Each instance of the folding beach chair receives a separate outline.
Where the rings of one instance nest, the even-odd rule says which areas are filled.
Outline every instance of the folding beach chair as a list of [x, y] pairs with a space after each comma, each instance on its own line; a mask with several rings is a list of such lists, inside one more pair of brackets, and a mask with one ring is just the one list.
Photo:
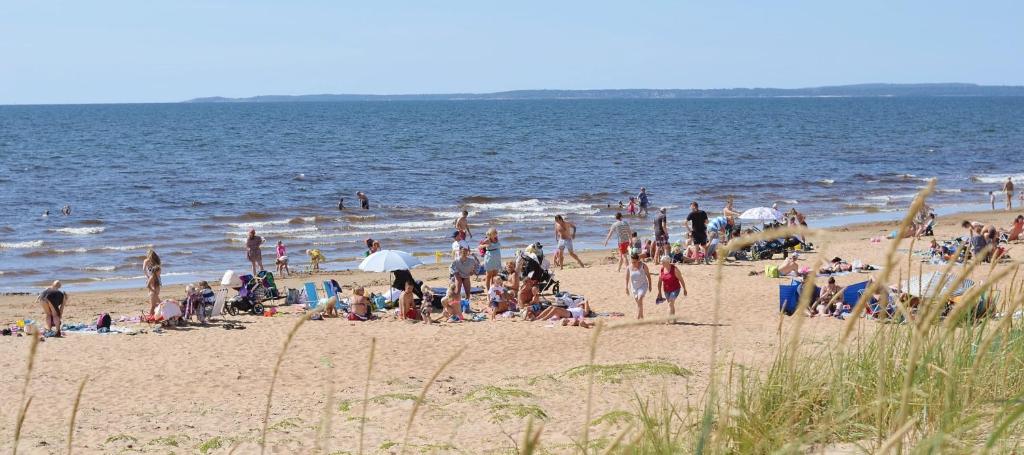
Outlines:
[[304, 288], [306, 296], [306, 303], [307, 307], [311, 309], [316, 307], [320, 299], [315, 284], [311, 282], [304, 283]]
[[336, 296], [337, 294], [331, 281], [330, 280], [326, 280], [322, 282], [322, 286], [324, 293], [327, 298], [331, 298]]

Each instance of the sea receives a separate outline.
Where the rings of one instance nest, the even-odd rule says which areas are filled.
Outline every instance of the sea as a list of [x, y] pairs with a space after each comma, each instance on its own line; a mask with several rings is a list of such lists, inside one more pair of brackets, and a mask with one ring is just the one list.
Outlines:
[[[666, 207], [675, 237], [691, 200], [716, 213], [732, 195], [739, 210], [776, 203], [783, 211], [794, 207], [807, 214], [813, 227], [860, 216], [897, 216], [931, 177], [939, 180], [931, 204], [945, 210], [988, 203], [988, 196], [1009, 176], [1024, 190], [1024, 97], [897, 97], [631, 100], [530, 100], [0, 106], [0, 292], [28, 292], [61, 278], [69, 289], [142, 287], [142, 256], [152, 247], [163, 257], [165, 284], [219, 278], [226, 269], [248, 270], [243, 239], [250, 228], [266, 238], [265, 265], [273, 267], [273, 244], [285, 243], [294, 269], [306, 268], [306, 249], [320, 249], [329, 261], [325, 269], [355, 268], [370, 237], [386, 248], [419, 253], [426, 263], [449, 251], [454, 219], [465, 209], [477, 238], [494, 226], [507, 253], [537, 241], [554, 251], [553, 216], [561, 213], [579, 226], [577, 249], [600, 248], [618, 206], [646, 186], [653, 208]], [[642, 235], [650, 235], [654, 216], [627, 218]], [[371, 210], [359, 209], [355, 192], [368, 194]]]

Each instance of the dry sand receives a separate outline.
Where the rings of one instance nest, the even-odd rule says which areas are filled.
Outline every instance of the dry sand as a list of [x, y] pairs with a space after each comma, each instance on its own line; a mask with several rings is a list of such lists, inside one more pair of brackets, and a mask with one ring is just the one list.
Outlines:
[[[311, 453], [326, 402], [331, 419], [329, 450], [356, 452], [369, 346], [377, 340], [365, 426], [365, 449], [369, 452], [397, 452], [416, 395], [441, 364], [456, 351], [464, 349], [428, 391], [408, 438], [414, 452], [506, 453], [521, 441], [529, 414], [542, 421], [545, 448], [554, 452], [571, 452], [585, 423], [586, 379], [570, 370], [587, 364], [592, 329], [565, 327], [547, 322], [506, 321], [428, 325], [387, 319], [361, 323], [332, 319], [304, 323], [284, 358], [272, 403], [268, 441], [277, 453]], [[236, 316], [225, 319], [244, 325], [245, 330], [224, 330], [221, 323], [167, 330], [159, 335], [142, 323], [132, 326], [147, 333], [102, 335], [73, 333], [39, 344], [28, 392], [33, 398], [22, 432], [21, 453], [62, 453], [74, 394], [80, 379], [89, 376], [78, 413], [74, 443], [76, 453], [156, 452], [161, 453], [225, 453], [239, 443], [237, 453], [256, 452], [271, 373], [286, 334], [300, 318], [299, 308], [283, 307], [277, 317]], [[600, 337], [596, 357], [598, 364], [641, 364], [636, 374], [616, 374], [595, 383], [593, 406], [591, 428], [591, 439], [611, 438], [625, 426], [619, 411], [636, 412], [637, 401], [667, 397], [676, 403], [697, 405], [709, 384], [712, 334], [719, 331], [718, 358], [759, 369], [773, 358], [780, 339], [798, 318], [778, 315], [778, 280], [748, 274], [763, 270], [768, 261], [731, 263], [724, 266], [719, 325], [713, 320], [715, 266], [689, 265], [681, 267], [691, 295], [678, 305], [681, 322], [605, 330]], [[619, 273], [610, 252], [589, 252], [582, 255], [589, 268], [555, 271], [563, 289], [587, 296], [596, 312], [625, 312], [626, 318], [598, 318], [608, 324], [631, 322], [635, 307], [624, 291], [625, 272]], [[808, 265], [835, 256], [879, 265], [891, 240], [871, 244], [870, 237], [883, 236], [897, 224], [891, 221], [830, 230], [828, 239], [811, 239], [824, 248], [803, 258]], [[0, 450], [10, 450], [29, 346], [28, 337], [0, 337], [0, 393], [5, 398], [0, 430]], [[145, 290], [73, 294], [65, 316], [68, 322], [93, 322], [98, 312], [134, 316], [147, 307]], [[958, 222], [968, 218], [1007, 227], [1012, 214], [991, 212], [943, 217], [935, 230], [939, 239], [963, 234]], [[0, 298], [0, 321], [4, 326], [21, 317], [41, 318], [33, 296], [4, 296]], [[803, 336], [811, 345], [834, 342], [843, 321], [816, 318], [804, 321]], [[383, 274], [342, 272], [317, 275], [315, 281], [334, 278], [345, 285], [362, 284], [380, 292], [388, 278]], [[416, 277], [438, 287], [447, 280], [446, 268], [433, 265], [414, 270]], [[668, 315], [665, 305], [654, 305], [652, 296], [646, 306], [648, 318]], [[309, 276], [279, 280], [279, 287], [299, 287]], [[868, 275], [856, 273], [838, 278], [840, 285], [864, 280]], [[164, 298], [181, 298], [183, 286], [164, 288]], [[653, 362], [678, 366], [680, 374]], [[869, 331], [875, 322], [857, 322]]]

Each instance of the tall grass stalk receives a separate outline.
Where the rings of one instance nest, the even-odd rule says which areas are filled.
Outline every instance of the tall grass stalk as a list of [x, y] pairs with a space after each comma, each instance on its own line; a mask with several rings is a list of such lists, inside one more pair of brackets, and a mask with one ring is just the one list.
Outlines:
[[33, 330], [30, 334], [29, 351], [26, 362], [25, 377], [22, 384], [21, 396], [15, 423], [13, 439], [12, 455], [16, 455], [20, 441], [22, 426], [32, 399], [28, 395], [28, 388], [32, 374], [34, 368], [38, 345], [40, 341], [40, 335], [37, 330]]
[[408, 419], [403, 438], [400, 453], [404, 453], [407, 448], [409, 435], [419, 409], [424, 401], [429, 388], [433, 385], [439, 375], [465, 351], [466, 347], [464, 346], [453, 354], [437, 368], [425, 384], [417, 398], [414, 402]]
[[359, 431], [358, 450], [358, 454], [362, 455], [364, 451], [364, 439], [366, 416], [367, 408], [369, 400], [369, 392], [375, 355], [376, 337], [371, 338], [368, 354], [367, 370], [361, 409]]
[[287, 350], [299, 329], [310, 317], [312, 313], [302, 315], [286, 335], [283, 343], [276, 360], [268, 389], [264, 412], [260, 437], [260, 453], [264, 455], [266, 448], [266, 436], [273, 394], [277, 378]]
[[69, 455], [72, 453], [73, 439], [75, 431], [75, 426], [77, 415], [85, 385], [88, 381], [89, 378], [87, 374], [80, 382], [73, 402], [69, 419], [68, 434], [67, 432], [66, 453]]

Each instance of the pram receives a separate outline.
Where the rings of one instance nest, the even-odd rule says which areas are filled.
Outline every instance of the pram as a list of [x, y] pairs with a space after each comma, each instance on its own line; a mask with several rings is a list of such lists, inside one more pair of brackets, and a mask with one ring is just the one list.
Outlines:
[[279, 298], [279, 293], [274, 282], [273, 273], [266, 271], [261, 271], [255, 276], [248, 274], [239, 276], [238, 287], [232, 286], [238, 291], [239, 295], [227, 301], [225, 305], [225, 311], [233, 316], [241, 312], [248, 312], [252, 314], [262, 314], [264, 310], [263, 301]]
[[532, 279], [538, 282], [537, 286], [542, 293], [550, 290], [554, 294], [559, 294], [560, 283], [554, 279], [554, 275], [543, 266], [544, 255], [541, 243], [536, 243], [532, 245], [533, 254], [522, 252], [519, 253], [519, 260], [521, 260], [521, 279]]

